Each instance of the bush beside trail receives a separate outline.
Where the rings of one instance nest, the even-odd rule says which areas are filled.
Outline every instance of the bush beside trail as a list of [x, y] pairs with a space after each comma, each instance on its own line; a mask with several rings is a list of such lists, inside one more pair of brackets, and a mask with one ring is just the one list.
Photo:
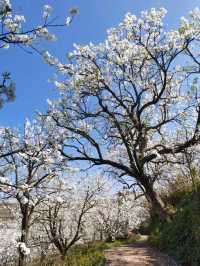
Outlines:
[[185, 189], [181, 191], [175, 191], [169, 196], [168, 200], [175, 203], [174, 208], [176, 208], [176, 212], [172, 220], [162, 222], [154, 217], [151, 222], [150, 230], [152, 230], [150, 239], [152, 244], [167, 252], [167, 253], [175, 258], [181, 265], [186, 266], [200, 266], [200, 201], [200, 187], [199, 185], [195, 191], [193, 191], [190, 189]]

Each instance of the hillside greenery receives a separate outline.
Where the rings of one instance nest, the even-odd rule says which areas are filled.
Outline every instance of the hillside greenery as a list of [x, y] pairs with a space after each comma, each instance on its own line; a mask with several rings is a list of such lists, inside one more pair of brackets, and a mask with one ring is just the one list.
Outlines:
[[161, 221], [155, 217], [152, 218], [149, 230], [151, 231], [151, 243], [167, 253], [173, 257], [183, 266], [199, 266], [200, 264], [200, 199], [200, 186], [198, 182], [195, 187], [188, 185], [182, 185], [177, 186], [177, 182], [168, 196], [167, 199], [170, 203], [172, 207], [176, 212], [173, 216], [173, 218], [167, 221]]

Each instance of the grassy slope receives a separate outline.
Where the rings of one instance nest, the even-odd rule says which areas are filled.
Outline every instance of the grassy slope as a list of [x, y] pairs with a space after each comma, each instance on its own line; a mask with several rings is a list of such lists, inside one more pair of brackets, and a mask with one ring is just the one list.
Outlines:
[[176, 213], [171, 221], [165, 222], [161, 222], [157, 219], [153, 219], [151, 226], [152, 231], [151, 238], [151, 242], [156, 246], [165, 251], [170, 255], [174, 257], [181, 265], [186, 266], [200, 266], [200, 185], [195, 193], [189, 189], [184, 191], [173, 192], [170, 196], [168, 200], [171, 201], [176, 209]]

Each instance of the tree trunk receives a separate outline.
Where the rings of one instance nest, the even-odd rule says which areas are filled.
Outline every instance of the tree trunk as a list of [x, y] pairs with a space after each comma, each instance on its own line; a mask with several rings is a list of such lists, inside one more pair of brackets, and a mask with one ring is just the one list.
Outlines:
[[66, 255], [61, 255], [61, 259], [64, 263], [66, 256]]
[[103, 230], [101, 228], [100, 233], [100, 241], [101, 241], [105, 240], [103, 238]]
[[61, 260], [64, 262], [66, 259], [67, 255], [67, 251], [61, 250], [63, 251], [59, 251], [61, 252]]
[[155, 191], [153, 187], [149, 182], [145, 182], [143, 185], [144, 189], [145, 187], [145, 192], [147, 200], [150, 202], [152, 209], [152, 213], [153, 215], [157, 215], [161, 220], [164, 220], [169, 218], [169, 215], [166, 209], [165, 203], [164, 202], [161, 198], [159, 194]]
[[19, 251], [19, 264], [17, 265], [21, 266], [25, 266], [26, 264], [26, 260], [25, 256], [23, 252]]
[[[23, 214], [21, 228], [21, 233], [22, 231], [21, 235], [20, 242], [25, 243], [25, 245], [27, 244], [28, 236], [29, 227], [28, 226], [29, 221], [28, 220], [28, 206], [24, 206], [24, 208], [22, 214]], [[26, 266], [26, 256], [23, 251], [19, 248], [19, 261], [18, 265], [21, 266]]]

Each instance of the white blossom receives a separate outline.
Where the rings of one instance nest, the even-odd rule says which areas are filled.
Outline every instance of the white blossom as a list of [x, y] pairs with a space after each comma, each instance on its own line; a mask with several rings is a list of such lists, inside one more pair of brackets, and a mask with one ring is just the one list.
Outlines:
[[28, 248], [24, 242], [18, 242], [18, 247], [22, 253], [26, 256], [28, 256], [30, 253], [30, 248]]
[[67, 17], [66, 20], [66, 22], [65, 22], [68, 27], [72, 21], [72, 18], [71, 17]]
[[52, 7], [49, 5], [44, 5], [43, 10], [43, 17], [46, 18], [50, 16], [48, 15], [50, 15], [52, 11]]

